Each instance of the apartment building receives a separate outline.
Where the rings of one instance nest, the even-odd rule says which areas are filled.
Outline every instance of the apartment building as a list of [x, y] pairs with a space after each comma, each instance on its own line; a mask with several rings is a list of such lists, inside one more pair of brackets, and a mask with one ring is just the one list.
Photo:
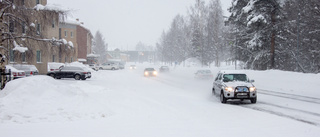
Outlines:
[[[8, 27], [4, 28], [6, 32], [10, 32], [10, 37], [14, 37], [4, 42], [4, 45], [7, 49], [8, 64], [30, 64], [35, 65], [38, 69], [40, 74], [47, 74], [47, 66], [48, 62], [61, 62], [62, 58], [68, 56], [72, 56], [73, 51], [67, 44], [59, 43], [54, 43], [52, 39], [59, 39], [59, 15], [64, 11], [54, 10], [49, 10], [50, 8], [45, 9], [48, 0], [14, 0], [13, 2], [16, 8], [11, 8], [8, 12], [17, 17], [23, 20], [18, 20], [15, 18], [10, 17], [6, 17], [3, 19], [9, 23]], [[15, 50], [16, 45], [27, 48], [28, 51], [22, 52]], [[39, 4], [41, 4], [40, 8], [34, 8]]]

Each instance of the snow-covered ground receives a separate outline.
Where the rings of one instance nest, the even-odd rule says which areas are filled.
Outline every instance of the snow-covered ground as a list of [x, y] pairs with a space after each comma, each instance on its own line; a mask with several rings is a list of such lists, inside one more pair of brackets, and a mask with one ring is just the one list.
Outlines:
[[[18, 79], [8, 83], [5, 89], [0, 92], [0, 137], [101, 137], [193, 137], [232, 136], [251, 136], [268, 137], [272, 136], [283, 137], [298, 137], [302, 136], [315, 137], [320, 136], [320, 88], [320, 74], [306, 74], [280, 71], [276, 70], [260, 71], [243, 70], [254, 80], [259, 93], [257, 104], [251, 104], [247, 101], [232, 101], [226, 104], [221, 104], [218, 98], [211, 95], [212, 80], [200, 80], [194, 79], [194, 73], [201, 68], [193, 67], [171, 67], [170, 73], [159, 73], [159, 77], [143, 77], [143, 69], [149, 66], [158, 69], [160, 65], [148, 64], [137, 64], [137, 70], [99, 71], [92, 73], [93, 77], [84, 81], [77, 81], [73, 79], [56, 80], [46, 76], [37, 76]], [[215, 75], [220, 69], [230, 69], [230, 67], [223, 67], [219, 68], [210, 68]]]

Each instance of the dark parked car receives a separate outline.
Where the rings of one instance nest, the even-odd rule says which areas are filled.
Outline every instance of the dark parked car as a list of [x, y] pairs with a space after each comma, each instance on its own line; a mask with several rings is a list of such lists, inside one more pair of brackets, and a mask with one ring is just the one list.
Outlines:
[[83, 68], [76, 66], [65, 66], [63, 67], [62, 67], [57, 71], [48, 72], [47, 75], [57, 79], [66, 78], [73, 78], [77, 80], [86, 80], [87, 78], [91, 78], [91, 72], [90, 72], [87, 70]]
[[162, 66], [159, 68], [159, 72], [168, 72], [169, 71], [169, 67], [167, 66]]
[[14, 65], [13, 66], [13, 67], [19, 70], [25, 71], [26, 76], [30, 76], [37, 75], [39, 72], [37, 68], [33, 65], [28, 65], [20, 64], [16, 64]]
[[153, 68], [146, 68], [144, 71], [144, 76], [146, 77], [153, 76], [157, 76], [157, 71]]

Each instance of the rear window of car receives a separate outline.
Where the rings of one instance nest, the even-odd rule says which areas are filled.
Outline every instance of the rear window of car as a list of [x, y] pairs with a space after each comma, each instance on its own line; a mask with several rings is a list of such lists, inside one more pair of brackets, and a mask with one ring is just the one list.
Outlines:
[[146, 68], [145, 71], [154, 71], [156, 69], [152, 68]]

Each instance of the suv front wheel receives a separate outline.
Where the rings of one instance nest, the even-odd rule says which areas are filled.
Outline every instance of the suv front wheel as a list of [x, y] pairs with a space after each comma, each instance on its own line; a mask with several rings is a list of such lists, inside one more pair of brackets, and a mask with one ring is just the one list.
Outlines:
[[257, 97], [250, 99], [251, 103], [253, 103], [253, 104], [257, 102]]
[[221, 103], [225, 104], [227, 101], [227, 100], [224, 96], [223, 92], [221, 92], [220, 97], [220, 99]]

